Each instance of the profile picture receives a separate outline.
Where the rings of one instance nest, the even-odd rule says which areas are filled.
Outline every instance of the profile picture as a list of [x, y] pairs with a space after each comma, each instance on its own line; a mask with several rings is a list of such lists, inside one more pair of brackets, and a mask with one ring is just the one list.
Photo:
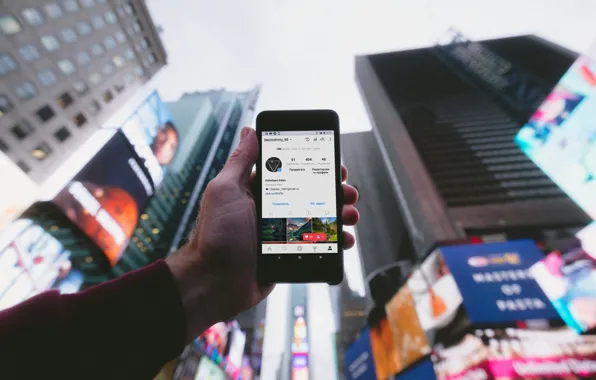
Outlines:
[[276, 157], [272, 157], [268, 159], [267, 160], [265, 164], [267, 170], [271, 172], [281, 172], [282, 170], [282, 163], [280, 159]]
[[178, 134], [172, 122], [168, 121], [164, 125], [163, 127], [159, 129], [151, 146], [152, 151], [161, 166], [165, 166], [171, 163], [173, 160], [177, 151], [179, 143], [179, 139]]

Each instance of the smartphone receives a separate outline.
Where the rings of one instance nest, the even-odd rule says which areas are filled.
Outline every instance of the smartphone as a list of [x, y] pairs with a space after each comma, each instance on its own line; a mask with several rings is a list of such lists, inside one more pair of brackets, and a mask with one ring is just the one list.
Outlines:
[[264, 111], [257, 116], [256, 129], [259, 142], [259, 157], [257, 163], [257, 182], [258, 254], [257, 277], [260, 284], [325, 282], [331, 284], [339, 284], [343, 278], [343, 227], [342, 220], [343, 192], [341, 182], [339, 117], [333, 110], [292, 110], [288, 111]]

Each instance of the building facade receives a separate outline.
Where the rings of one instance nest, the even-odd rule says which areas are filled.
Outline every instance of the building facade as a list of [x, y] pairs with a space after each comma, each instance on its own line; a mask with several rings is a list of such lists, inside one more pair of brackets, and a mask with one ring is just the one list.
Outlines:
[[167, 56], [144, 0], [117, 1], [97, 0], [7, 0], [0, 3], [0, 151], [7, 156], [36, 183], [40, 184], [50, 176], [64, 160], [165, 64]]
[[514, 135], [575, 59], [576, 54], [532, 35], [483, 41], [476, 43], [459, 39], [435, 47], [356, 57], [356, 78], [373, 126], [373, 131], [406, 227], [418, 257], [424, 256], [435, 243], [479, 236], [486, 240], [526, 237], [546, 242], [587, 223], [587, 216], [517, 148], [513, 141]]

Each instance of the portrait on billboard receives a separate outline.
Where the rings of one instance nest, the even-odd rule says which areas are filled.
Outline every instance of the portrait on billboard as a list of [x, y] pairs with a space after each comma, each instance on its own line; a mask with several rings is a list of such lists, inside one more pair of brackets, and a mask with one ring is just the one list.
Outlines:
[[76, 225], [103, 250], [111, 265], [115, 265], [133, 232], [140, 214], [153, 192], [151, 185], [145, 173], [141, 168], [135, 153], [121, 134], [117, 133], [98, 153], [60, 192], [53, 201], [65, 214]]

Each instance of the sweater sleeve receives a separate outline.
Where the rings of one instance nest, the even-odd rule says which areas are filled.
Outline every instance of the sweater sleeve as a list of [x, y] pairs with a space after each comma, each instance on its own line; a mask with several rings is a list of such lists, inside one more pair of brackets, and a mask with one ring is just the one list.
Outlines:
[[61, 295], [56, 291], [48, 291], [32, 298], [12, 308], [0, 312], [0, 378], [19, 379], [23, 378], [132, 379], [152, 379], [166, 362], [178, 356], [184, 347], [185, 317], [178, 290], [167, 264], [162, 260], [119, 278], [71, 295]]

